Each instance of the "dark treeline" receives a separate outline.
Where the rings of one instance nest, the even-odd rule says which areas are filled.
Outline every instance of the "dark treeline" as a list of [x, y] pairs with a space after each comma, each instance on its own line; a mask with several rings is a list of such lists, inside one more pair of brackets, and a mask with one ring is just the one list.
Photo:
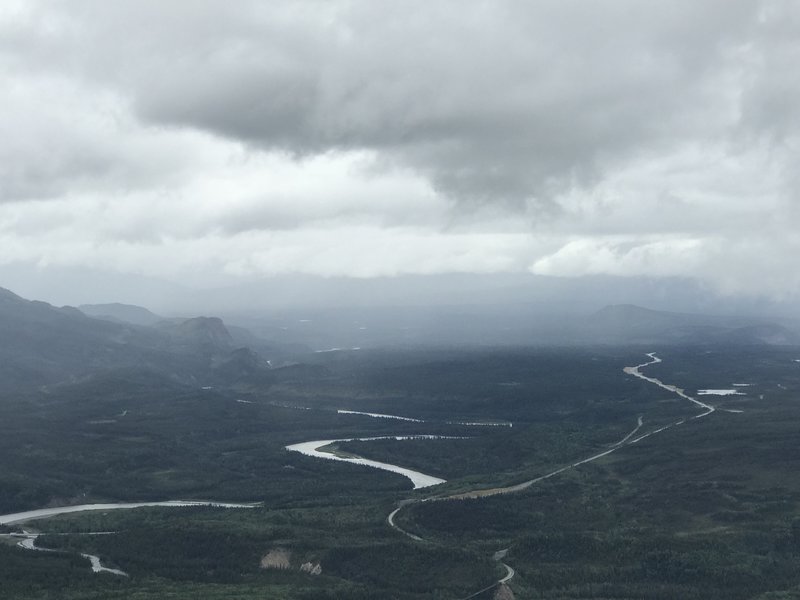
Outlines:
[[[622, 367], [646, 361], [643, 348], [589, 348], [363, 352], [319, 355], [273, 376], [270, 385], [206, 390], [140, 372], [120, 371], [17, 394], [0, 401], [0, 512], [71, 503], [196, 498], [264, 502], [255, 509], [147, 509], [65, 516], [34, 524], [47, 533], [39, 543], [64, 552], [39, 554], [0, 544], [0, 586], [7, 597], [23, 599], [191, 598], [368, 599], [428, 600], [463, 597], [494, 582], [504, 571], [491, 557], [495, 550], [509, 548], [506, 561], [518, 571], [511, 585], [520, 598], [750, 598], [779, 599], [800, 585], [800, 525], [800, 436], [798, 432], [800, 372], [789, 349], [664, 348], [652, 374], [683, 387], [728, 387], [735, 382], [751, 383], [744, 396], [714, 397], [713, 404], [745, 413], [715, 412], [538, 484], [522, 493], [470, 501], [414, 503], [399, 514], [400, 525], [428, 540], [417, 544], [386, 526], [386, 516], [401, 500], [524, 481], [607, 448], [630, 432], [641, 415], [644, 432], [698, 413], [696, 406], [646, 382], [622, 374]], [[395, 474], [288, 453], [283, 446], [303, 440], [422, 433], [466, 436], [470, 439], [356, 442], [339, 444], [341, 449], [446, 477], [447, 485], [412, 492], [409, 480]], [[130, 574], [129, 578], [92, 574], [78, 552], [89, 552]], [[261, 569], [261, 559], [276, 547], [292, 554], [290, 570]], [[427, 420], [421, 423], [336, 414], [338, 408], [403, 415]], [[446, 421], [513, 421], [514, 427], [463, 427]], [[322, 565], [317, 577], [298, 569], [305, 562]], [[108, 536], [77, 535], [92, 531], [114, 531]]]

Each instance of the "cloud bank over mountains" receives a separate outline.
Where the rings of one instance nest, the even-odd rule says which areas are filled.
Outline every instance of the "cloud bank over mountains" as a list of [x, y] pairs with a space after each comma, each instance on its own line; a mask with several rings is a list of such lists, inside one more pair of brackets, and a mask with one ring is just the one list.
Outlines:
[[635, 0], [522, 2], [388, 1], [198, 2], [28, 0], [4, 3], [0, 11], [0, 215], [0, 265], [66, 266], [159, 277], [184, 283], [246, 279], [286, 273], [365, 277], [407, 274], [528, 272], [555, 276], [610, 275], [696, 278], [724, 292], [792, 296], [800, 291], [799, 179], [800, 109], [800, 6], [788, 0], [643, 3]]

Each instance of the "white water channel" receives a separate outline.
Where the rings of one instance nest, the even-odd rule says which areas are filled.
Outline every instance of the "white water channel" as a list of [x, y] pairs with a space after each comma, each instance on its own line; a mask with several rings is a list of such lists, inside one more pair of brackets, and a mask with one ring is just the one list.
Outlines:
[[[632, 375], [639, 378], [654, 384], [679, 396], [705, 409], [705, 412], [695, 415], [693, 419], [701, 418], [713, 413], [716, 409], [715, 407], [700, 401], [693, 397], [686, 394], [684, 390], [674, 385], [664, 383], [658, 379], [646, 376], [640, 372], [641, 368], [663, 362], [655, 353], [648, 353], [647, 355], [651, 360], [648, 362], [632, 367], [626, 367], [622, 370], [627, 374]], [[649, 433], [648, 436], [659, 431]]]
[[367, 412], [341, 409], [337, 409], [337, 414], [345, 414], [366, 416], [376, 418], [399, 420], [404, 421], [422, 423], [426, 421], [419, 419], [388, 414]]
[[361, 441], [370, 441], [386, 439], [400, 440], [421, 439], [464, 439], [450, 436], [424, 435], [388, 436], [338, 439], [308, 441], [286, 446], [286, 450], [298, 452], [307, 456], [367, 466], [400, 474], [410, 479], [415, 489], [428, 487], [444, 483], [446, 480], [399, 466], [363, 458], [338, 456], [330, 452], [321, 451], [320, 448], [338, 442]]
[[[410, 478], [415, 490], [444, 483], [443, 479], [399, 466], [363, 458], [339, 456], [319, 449], [336, 442], [367, 441], [386, 439], [402, 440], [419, 439], [465, 439], [462, 437], [431, 435], [397, 435], [308, 441], [286, 446], [287, 450], [318, 458], [352, 463], [397, 473]], [[173, 500], [157, 502], [89, 504], [60, 507], [54, 507], [0, 515], [0, 525], [16, 524], [59, 515], [88, 511], [130, 509], [142, 507], [175, 507], [208, 506], [228, 508], [252, 508], [258, 505], [204, 501]], [[627, 445], [635, 444], [648, 437], [685, 422], [681, 420], [632, 439], [642, 426], [642, 417], [638, 417], [636, 428], [609, 449], [536, 478], [513, 486], [488, 490], [479, 490], [446, 497], [440, 500], [485, 496], [520, 491], [540, 481], [550, 478], [567, 470], [599, 459]], [[688, 395], [681, 389], [642, 374], [639, 369], [662, 361], [653, 353], [649, 353], [650, 361], [634, 367], [624, 367], [625, 373], [638, 377], [676, 394], [702, 408], [706, 411], [691, 418], [697, 419], [713, 412], [716, 408]], [[424, 422], [423, 420], [386, 414], [344, 410], [338, 410], [340, 414], [362, 415], [377, 418], [417, 422]], [[103, 566], [98, 556], [87, 554], [80, 554], [90, 561], [92, 569], [95, 573], [106, 572], [123, 576], [128, 575], [123, 571]], [[27, 533], [10, 535], [23, 538], [18, 545], [31, 550], [54, 551], [34, 545], [38, 534]], [[421, 540], [418, 536], [402, 530], [394, 522], [394, 518], [403, 505], [389, 514], [388, 523], [412, 539]], [[512, 426], [512, 423], [490, 423], [477, 422], [459, 424], [477, 426], [481, 425]], [[509, 573], [497, 583], [502, 583], [513, 577], [513, 569], [505, 565]], [[309, 410], [304, 407], [286, 407]]]
[[[60, 550], [41, 547], [36, 545], [37, 539], [42, 534], [25, 532], [21, 534], [0, 534], [0, 537], [7, 537], [20, 539], [16, 546], [27, 550], [43, 552], [64, 553], [69, 552]], [[110, 568], [103, 565], [99, 557], [95, 555], [84, 553], [79, 554], [90, 561], [92, 572], [97, 573], [104, 572], [120, 576], [128, 576], [127, 573], [119, 569]], [[98, 534], [87, 534], [90, 535], [100, 535]]]
[[[102, 511], [126, 509], [145, 507], [177, 507], [208, 506], [226, 508], [253, 508], [259, 504], [245, 504], [208, 501], [194, 501], [175, 500], [171, 501], [130, 503], [103, 503], [56, 507], [0, 515], [0, 525], [18, 524], [34, 520], [52, 517], [57, 515], [91, 511]], [[37, 546], [36, 541], [40, 534], [24, 532], [20, 534], [3, 534], [4, 537], [21, 538], [17, 545], [28, 550], [46, 552], [63, 552], [61, 551]], [[108, 573], [120, 576], [128, 576], [124, 571], [104, 566], [98, 556], [81, 552], [81, 557], [89, 559], [93, 573]], [[86, 534], [87, 535], [102, 535], [110, 532]]]
[[224, 508], [253, 508], [258, 504], [244, 504], [209, 501], [198, 501], [172, 500], [170, 501], [130, 503], [116, 503], [88, 504], [47, 508], [8, 514], [0, 515], [0, 525], [6, 525], [18, 523], [65, 514], [89, 511], [101, 511], [138, 508], [143, 507], [177, 507], [208, 506]]

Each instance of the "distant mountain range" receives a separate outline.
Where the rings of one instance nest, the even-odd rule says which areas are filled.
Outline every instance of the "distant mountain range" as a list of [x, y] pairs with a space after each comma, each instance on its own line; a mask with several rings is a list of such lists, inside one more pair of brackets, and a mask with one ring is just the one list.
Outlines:
[[20, 388], [76, 380], [98, 372], [120, 369], [135, 369], [158, 373], [173, 380], [196, 385], [225, 385], [257, 380], [263, 382], [277, 375], [268, 366], [295, 362], [311, 351], [308, 344], [317, 349], [413, 345], [548, 345], [552, 344], [743, 345], [761, 344], [800, 345], [800, 328], [796, 322], [767, 320], [753, 317], [717, 316], [652, 310], [633, 305], [610, 305], [590, 315], [554, 317], [528, 311], [524, 305], [463, 307], [335, 309], [250, 319], [247, 328], [227, 325], [218, 317], [164, 318], [140, 306], [120, 304], [84, 305], [79, 309], [26, 300], [0, 287], [0, 388]]
[[[164, 320], [143, 308], [123, 305], [105, 305], [82, 308], [90, 313], [102, 314], [102, 318], [94, 318], [73, 307], [55, 307], [43, 302], [26, 300], [0, 287], [0, 388], [20, 389], [75, 380], [109, 370], [132, 369], [156, 372], [177, 381], [200, 385], [226, 383], [269, 378], [267, 359], [238, 341], [219, 318], [203, 317]], [[266, 348], [272, 347], [264, 341], [260, 346]]]
[[165, 319], [149, 310], [140, 306], [118, 303], [108, 303], [106, 304], [85, 304], [77, 306], [79, 310], [88, 316], [100, 319], [121, 323], [127, 323], [144, 326], [151, 326]]
[[160, 316], [141, 306], [118, 303], [86, 304], [78, 306], [79, 310], [88, 316], [117, 323], [129, 324], [155, 328], [170, 335], [176, 342], [187, 341], [190, 337], [194, 343], [205, 344], [211, 342], [225, 346], [248, 347], [270, 358], [279, 359], [291, 354], [309, 352], [309, 348], [295, 340], [285, 343], [265, 339], [256, 335], [248, 329], [228, 323], [223, 324], [221, 319], [214, 317], [198, 317], [191, 319]]
[[795, 345], [800, 344], [800, 331], [796, 323], [779, 323], [755, 317], [705, 315], [651, 310], [633, 305], [612, 305], [604, 308], [586, 318], [579, 328], [573, 328], [572, 334], [577, 339], [606, 343], [653, 343], [686, 345], [709, 344], [750, 344]]
[[611, 305], [589, 314], [544, 313], [523, 303], [475, 306], [375, 307], [314, 309], [301, 308], [291, 311], [245, 315], [231, 315], [225, 319], [235, 320], [263, 337], [289, 343], [300, 342], [319, 350], [335, 348], [363, 348], [387, 346], [431, 346], [520, 345], [653, 344], [693, 345], [731, 344], [800, 344], [800, 326], [796, 321], [742, 316], [722, 316], [653, 310], [629, 304]]

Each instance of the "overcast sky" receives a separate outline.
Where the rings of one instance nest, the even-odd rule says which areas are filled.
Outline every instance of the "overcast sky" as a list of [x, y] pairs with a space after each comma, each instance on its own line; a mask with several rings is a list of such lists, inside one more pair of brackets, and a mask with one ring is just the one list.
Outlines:
[[290, 1], [2, 0], [0, 14], [0, 269], [76, 267], [210, 285], [290, 273], [363, 277], [449, 273], [531, 273], [572, 277], [591, 274], [693, 278], [722, 292], [792, 296], [800, 292], [800, 75], [800, 3], [793, 1], [681, 0], [538, 1], [330, 0]]

